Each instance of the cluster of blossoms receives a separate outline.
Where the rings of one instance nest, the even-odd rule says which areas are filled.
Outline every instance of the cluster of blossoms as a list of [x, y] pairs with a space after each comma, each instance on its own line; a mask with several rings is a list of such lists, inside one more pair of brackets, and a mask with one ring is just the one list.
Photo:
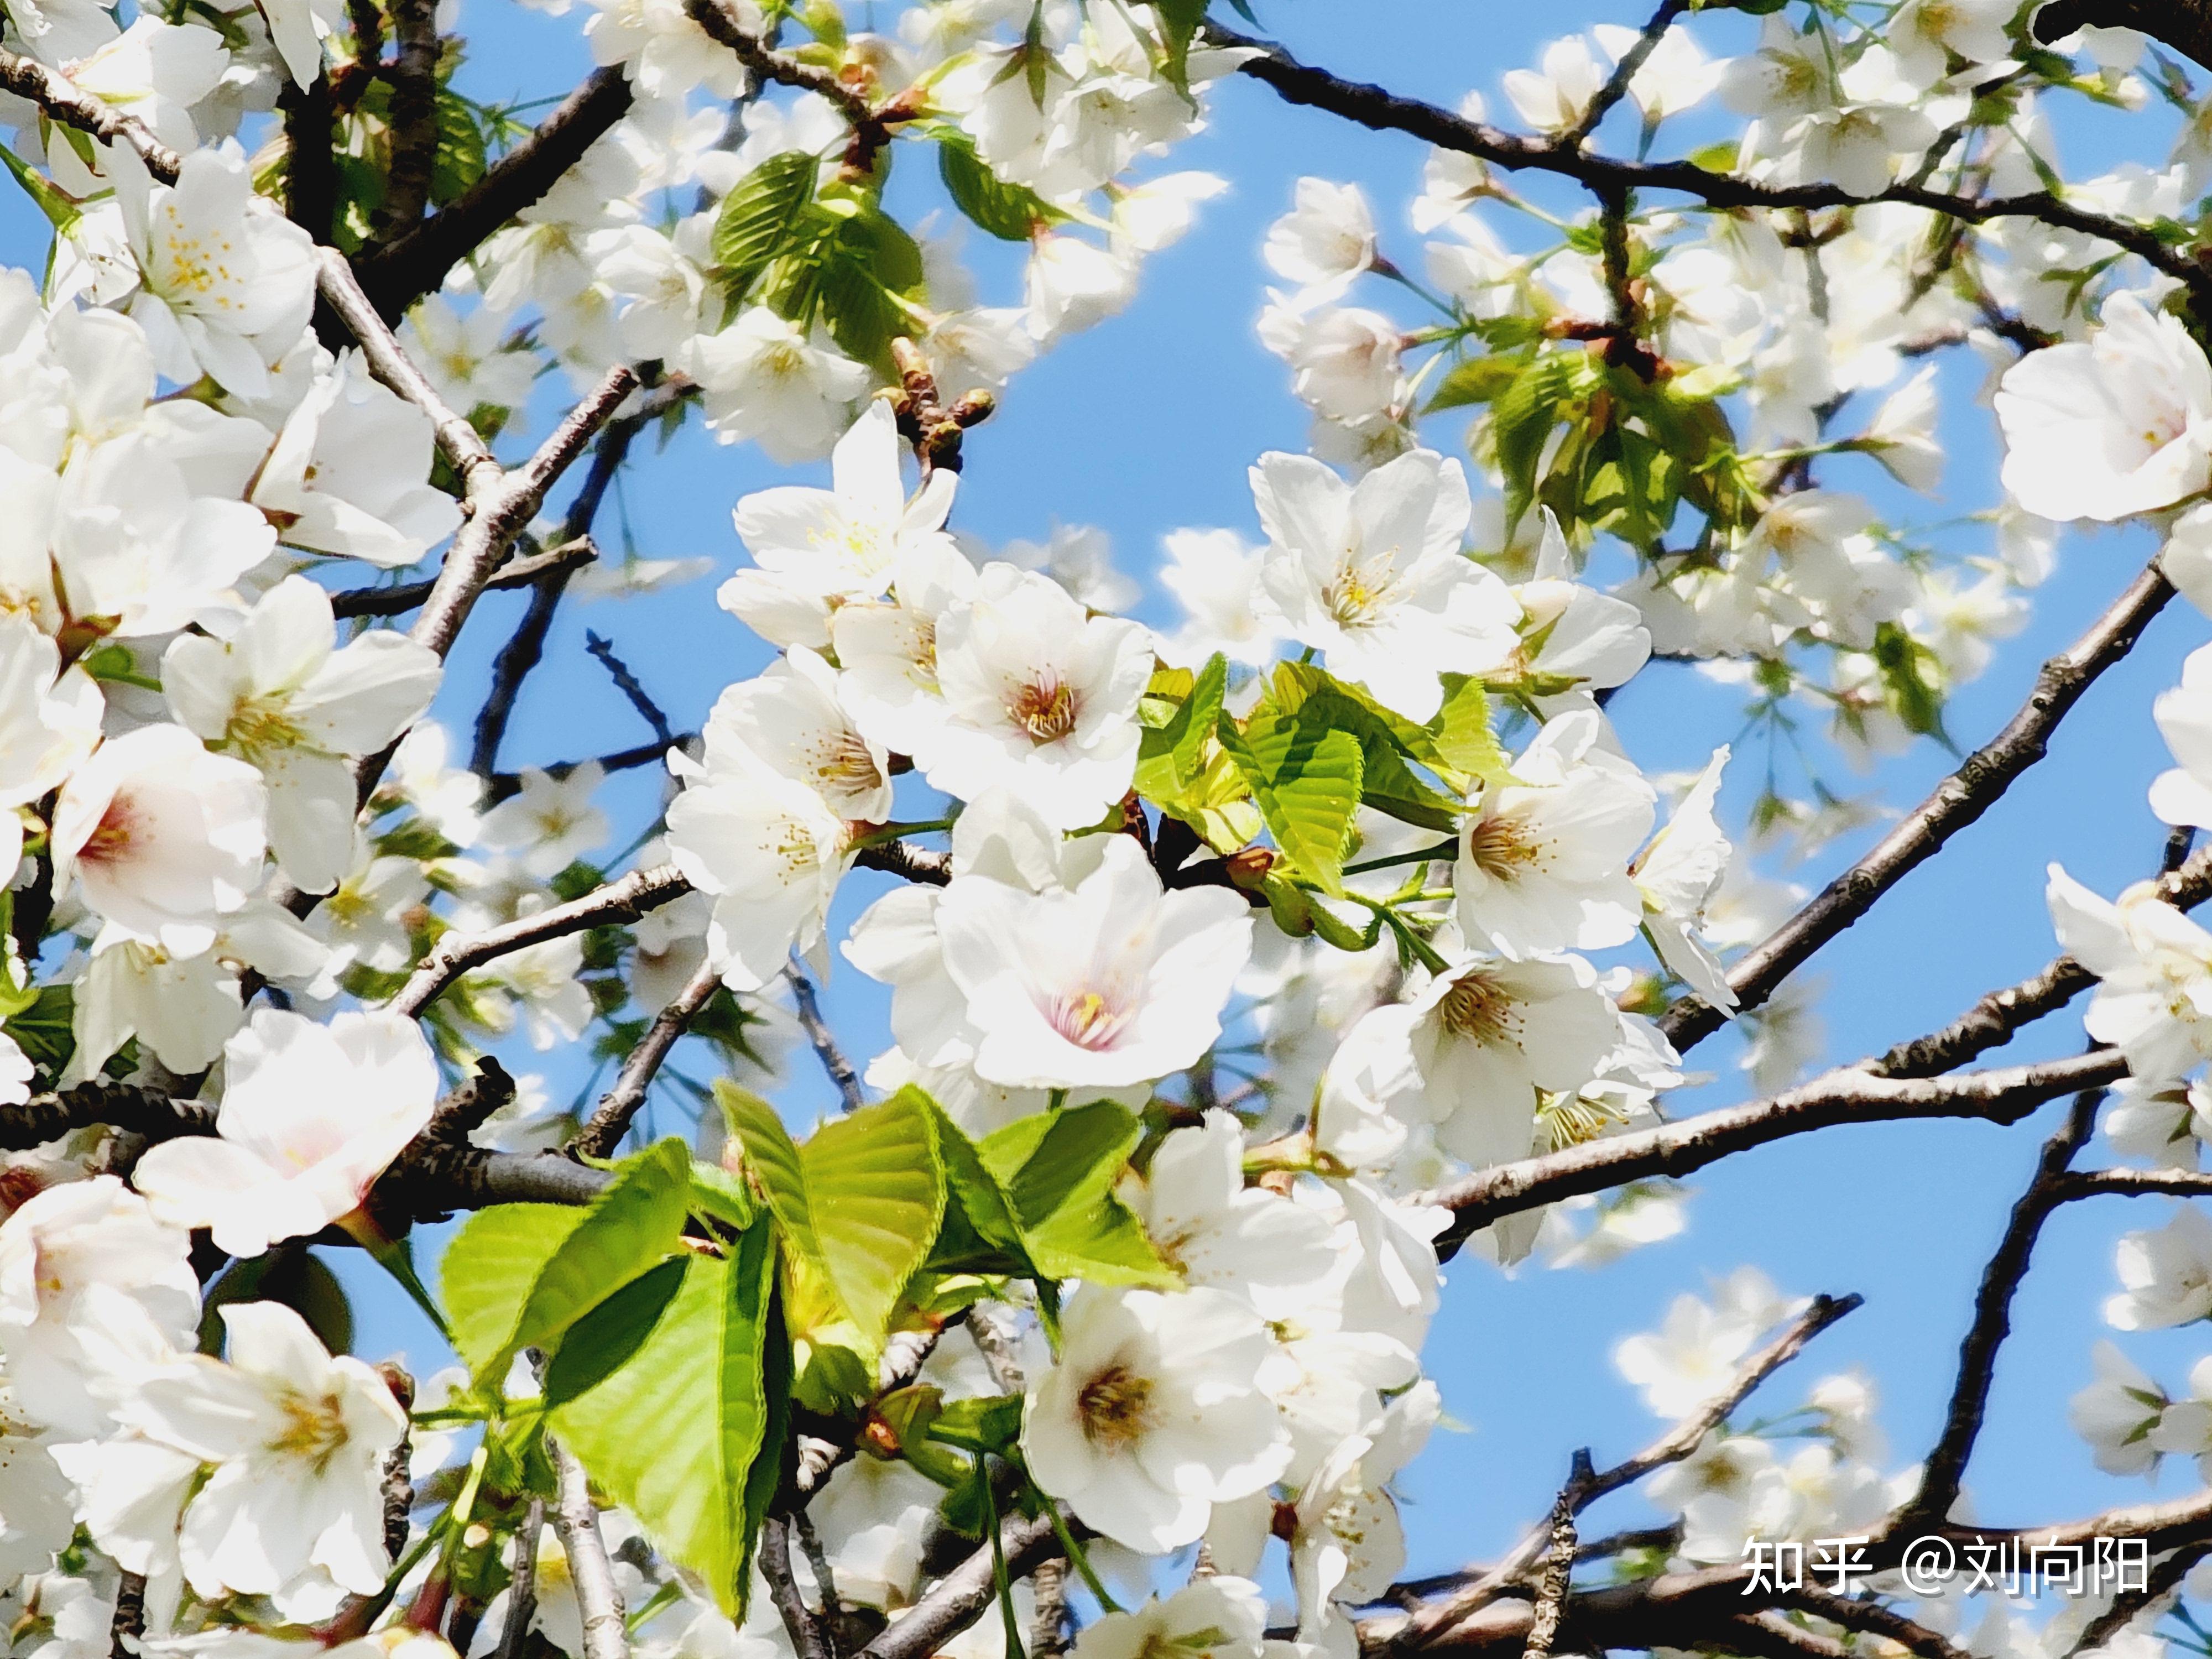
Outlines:
[[[149, 1659], [605, 1655], [608, 1620], [650, 1659], [824, 1659], [921, 1621], [929, 1653], [1007, 1659], [1029, 1615], [1086, 1659], [1350, 1659], [1408, 1559], [1396, 1484], [1444, 1410], [1422, 1356], [1451, 1254], [1593, 1267], [1684, 1226], [1681, 1189], [1656, 1177], [1455, 1219], [1453, 1193], [1500, 1193], [1666, 1126], [1687, 1012], [1741, 1018], [1743, 1068], [1778, 1091], [1819, 1046], [1803, 989], [1729, 971], [1803, 896], [1753, 870], [1721, 807], [1733, 748], [1765, 744], [1753, 833], [1806, 854], [1871, 809], [1776, 776], [1807, 708], [1859, 762], [1943, 730], [1943, 702], [2024, 619], [2063, 522], [2146, 520], [2164, 538], [2160, 579], [2212, 611], [2212, 372], [2160, 235], [2206, 181], [2205, 121], [2191, 119], [2170, 163], [2069, 185], [2069, 225], [1878, 198], [1956, 190], [2026, 199], [2057, 174], [2048, 106], [2066, 94], [2141, 104], [2140, 39], [2094, 29], [2046, 46], [1992, 0], [1909, 0], [1865, 27], [1826, 8], [1773, 12], [1723, 60], [1677, 18], [1560, 40], [1502, 89], [1533, 137], [1481, 143], [1583, 165], [1613, 109], [1633, 112], [1642, 147], [1716, 100], [1746, 124], [1701, 171], [1788, 213], [1649, 205], [1620, 182], [1563, 218], [1465, 149], [1436, 151], [1412, 213], [1419, 274], [1394, 262], [1358, 188], [1308, 178], [1268, 234], [1260, 337], [1315, 417], [1308, 453], [1257, 456], [1247, 524], [1164, 536], [1176, 623], [1155, 629], [1093, 531], [991, 550], [954, 527], [959, 444], [1041, 349], [1112, 316], [1224, 180], [1150, 166], [1204, 125], [1211, 85], [1255, 58], [1183, 0], [938, 0], [862, 32], [827, 1], [590, 0], [583, 33], [601, 73], [544, 131], [490, 161], [514, 124], [454, 89], [460, 54], [422, 1], [263, 0], [121, 20], [88, 0], [11, 6], [3, 33], [14, 171], [56, 231], [44, 278], [0, 273], [0, 1650], [91, 1659], [122, 1636]], [[744, 495], [719, 604], [772, 660], [639, 755], [500, 773], [502, 725], [631, 437], [696, 405], [716, 438], [830, 474]], [[1869, 1379], [1832, 1375], [1782, 1418], [1734, 1417], [1760, 1341], [1807, 1312], [1748, 1269], [1615, 1354], [1656, 1414], [1698, 1425], [1644, 1491], [1672, 1522], [1624, 1576], [1729, 1565], [1745, 1543], [1875, 1533], [1917, 1498], [1922, 1473], [1885, 1474]], [[2124, 1079], [2103, 1126], [2123, 1154], [2188, 1170], [2212, 1127], [2212, 939], [2154, 883], [2102, 900], [2053, 866], [2050, 908]], [[1987, 365], [2007, 493], [1959, 554], [1877, 505], [1938, 484], [1936, 351], [1963, 344]], [[1680, 775], [1646, 774], [1608, 711], [1656, 655], [1748, 689], [1751, 721]], [[2106, 1346], [2075, 1419], [2110, 1471], [2212, 1454], [2212, 1376], [2176, 1398]], [[344, 1302], [319, 1254], [360, 1243], [417, 1299], [460, 1362], [422, 1384], [346, 1354]], [[514, 556], [541, 562], [465, 768], [429, 715], [468, 605]], [[2212, 1222], [2191, 1207], [2120, 1248], [2119, 1328], [2212, 1319]], [[884, 204], [890, 158], [923, 154], [969, 225], [1023, 250], [1018, 303], [986, 304], [953, 237], [906, 228]], [[2154, 711], [2177, 761], [2149, 799], [2177, 829], [2212, 828], [2212, 647]], [[846, 1108], [797, 1142], [761, 1098], [802, 1042], [822, 1056]], [[889, 1042], [849, 1065], [814, 992], [848, 969], [884, 988]], [[1002, 1558], [1022, 1526], [1059, 1543], [1089, 1601], [1015, 1585]], [[495, 460], [550, 374], [584, 398], [527, 463]], [[2069, 1652], [2077, 1624], [2032, 1632], [1997, 1608], [1972, 1638], [1987, 1659]], [[603, 597], [697, 579], [716, 561], [631, 561], [575, 577]], [[665, 765], [667, 789], [623, 851], [610, 767]], [[465, 1207], [434, 1298], [416, 1276], [407, 1226]], [[982, 1562], [1005, 1617], [968, 1632], [927, 1623]], [[600, 447], [559, 532], [532, 517], [596, 432]], [[659, 1073], [660, 1140], [639, 1114], [672, 1044], [689, 1036], [717, 1077]], [[1348, 301], [1362, 281], [1431, 307], [1418, 327]], [[491, 1056], [526, 1047], [565, 1074], [509, 1079]]]

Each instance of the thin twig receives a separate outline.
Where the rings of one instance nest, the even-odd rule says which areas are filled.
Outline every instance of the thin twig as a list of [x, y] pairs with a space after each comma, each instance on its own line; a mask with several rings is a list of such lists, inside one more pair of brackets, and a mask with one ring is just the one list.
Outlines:
[[[531, 557], [510, 558], [485, 585], [486, 591], [502, 591], [529, 586], [539, 577], [556, 570], [581, 568], [599, 558], [599, 550], [589, 536], [569, 540]], [[428, 578], [410, 583], [343, 590], [331, 594], [333, 615], [340, 618], [395, 617], [414, 609], [428, 599], [434, 581]]]
[[586, 635], [586, 653], [601, 663], [627, 701], [652, 729], [664, 750], [677, 740], [666, 715], [605, 637], [587, 629]]
[[1674, 21], [1689, 9], [1689, 0], [1663, 0], [1635, 42], [1620, 59], [1611, 75], [1595, 94], [1577, 123], [1560, 136], [1559, 142], [1565, 147], [1581, 148], [1611, 111], [1626, 96], [1634, 79]]
[[521, 1659], [535, 1612], [537, 1563], [545, 1512], [543, 1498], [532, 1498], [514, 1540], [506, 1617], [493, 1659]]
[[[1764, 1382], [1822, 1332], [1861, 1305], [1863, 1298], [1855, 1293], [1838, 1297], [1819, 1296], [1774, 1340], [1740, 1364], [1728, 1386], [1699, 1410], [1632, 1456], [1601, 1472], [1592, 1473], [1561, 1493], [1576, 1512], [1660, 1468], [1687, 1458]], [[1392, 1646], [1405, 1650], [1419, 1649], [1519, 1581], [1546, 1555], [1555, 1532], [1549, 1525], [1530, 1530], [1499, 1563], [1478, 1573], [1446, 1582], [1458, 1584], [1449, 1598], [1422, 1607], [1394, 1636]]]
[[[583, 765], [597, 765], [605, 774], [662, 765], [671, 750], [696, 742], [698, 733], [677, 733], [665, 744], [657, 740], [580, 761], [558, 762], [538, 769], [556, 781], [570, 775]], [[483, 789], [486, 804], [493, 805], [520, 793], [524, 784], [521, 773], [494, 772]]]
[[2053, 1097], [2116, 1081], [2125, 1073], [2125, 1061], [2117, 1052], [2102, 1051], [2068, 1060], [1973, 1073], [1954, 1078], [1903, 1081], [1879, 1078], [1856, 1068], [1844, 1068], [1771, 1097], [1701, 1115], [1662, 1127], [1588, 1142], [1560, 1152], [1481, 1170], [1427, 1195], [1425, 1200], [1454, 1210], [1455, 1217], [1437, 1242], [1446, 1251], [1494, 1220], [1562, 1199], [1650, 1176], [1683, 1175], [1753, 1146], [1839, 1124], [1933, 1117], [1967, 1117], [2010, 1124]]
[[[2008, 1041], [2021, 1028], [2060, 1009], [2096, 982], [2094, 976], [2069, 955], [2061, 955], [2028, 979], [1985, 994], [1970, 1010], [1940, 1031], [1897, 1045], [1866, 1066], [1877, 1075], [1902, 1078], [1934, 1076], [1948, 1072]], [[2186, 912], [2212, 897], [2212, 848], [2187, 855], [2180, 864], [2164, 869], [2154, 888], [2160, 899]]]
[[1903, 1526], [1923, 1518], [1946, 1518], [1958, 1497], [1964, 1474], [1984, 1419], [1998, 1352], [2010, 1330], [2011, 1304], [2027, 1268], [2043, 1224], [2060, 1202], [2060, 1178], [2094, 1132], [2101, 1089], [2087, 1089], [2078, 1095], [2066, 1121], [2046, 1140], [2028, 1186], [2014, 1207], [1999, 1245], [1987, 1263], [1977, 1293], [1974, 1318], [1960, 1346], [1957, 1373], [1942, 1434], [1923, 1463], [1918, 1491], [1905, 1507]]
[[757, 1552], [761, 1570], [776, 1609], [799, 1659], [836, 1659], [834, 1646], [820, 1617], [805, 1605], [794, 1577], [790, 1559], [788, 1524], [783, 1516], [769, 1515], [762, 1523]]
[[720, 984], [720, 975], [711, 963], [703, 961], [676, 999], [661, 1009], [637, 1046], [631, 1050], [613, 1086], [603, 1097], [572, 1145], [573, 1150], [586, 1156], [603, 1158], [611, 1156], [642, 1103], [662, 1062]]
[[577, 899], [476, 933], [448, 933], [428, 952], [388, 1006], [410, 1017], [418, 1013], [463, 974], [495, 959], [539, 943], [597, 927], [629, 921], [692, 890], [690, 882], [672, 865], [631, 872]]
[[[1866, 914], [1881, 896], [1999, 800], [2014, 781], [2045, 756], [2052, 733], [2097, 678], [2130, 652], [2144, 627], [2173, 596], [2174, 590], [2154, 564], [2145, 569], [2075, 643], [2042, 665], [2030, 697], [1999, 734], [1970, 757], [1871, 850], [1731, 968], [1728, 980], [1744, 1008], [1756, 1006], [1819, 949]], [[1686, 1050], [1721, 1026], [1723, 1015], [1701, 1000], [1686, 994], [1660, 1017], [1660, 1027], [1679, 1050]]]
[[786, 967], [786, 975], [792, 987], [798, 1019], [822, 1066], [839, 1093], [845, 1111], [855, 1111], [866, 1103], [866, 1096], [859, 1075], [821, 1013], [815, 987], [809, 977], [795, 962]]
[[1576, 1451], [1569, 1479], [1558, 1495], [1551, 1516], [1542, 1573], [1522, 1659], [1548, 1659], [1559, 1628], [1571, 1583], [1577, 1542], [1578, 1489], [1592, 1474], [1589, 1450], [1585, 1447]]
[[1287, 102], [1310, 106], [1375, 131], [1395, 131], [1509, 170], [1528, 169], [1562, 174], [1593, 186], [1607, 185], [1679, 193], [1717, 207], [1777, 210], [1862, 207], [1875, 202], [1901, 203], [1976, 224], [2002, 218], [2028, 218], [2098, 238], [2130, 252], [2202, 297], [2212, 296], [2212, 278], [2197, 268], [2187, 251], [2167, 245], [2152, 227], [2089, 211], [2045, 191], [1994, 198], [1957, 195], [1901, 182], [1863, 198], [1827, 181], [1782, 186], [1705, 168], [1690, 161], [1646, 162], [1614, 159], [1556, 141], [1522, 137], [1369, 83], [1354, 82], [1301, 63], [1281, 46], [1208, 22], [1206, 34], [1217, 45], [1255, 50], [1237, 70], [1267, 85]]

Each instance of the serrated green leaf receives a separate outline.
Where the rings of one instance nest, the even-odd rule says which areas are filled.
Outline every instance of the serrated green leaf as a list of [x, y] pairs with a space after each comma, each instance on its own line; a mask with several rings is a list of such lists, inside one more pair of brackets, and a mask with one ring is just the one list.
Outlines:
[[718, 213], [711, 240], [712, 254], [733, 295], [743, 298], [769, 264], [792, 249], [813, 198], [820, 160], [809, 152], [788, 151], [771, 156], [743, 179], [725, 198]]
[[742, 1182], [720, 1166], [695, 1160], [690, 1171], [692, 1183], [691, 1205], [695, 1212], [716, 1219], [739, 1231], [751, 1225], [758, 1209]]
[[1277, 711], [1330, 729], [1349, 732], [1359, 741], [1362, 752], [1360, 800], [1401, 820], [1449, 834], [1458, 829], [1464, 800], [1440, 792], [1417, 776], [1406, 763], [1408, 757], [1437, 771], [1451, 787], [1464, 791], [1466, 779], [1446, 763], [1430, 732], [1378, 703], [1359, 688], [1338, 681], [1314, 665], [1278, 664], [1270, 692]]
[[746, 1171], [765, 1200], [777, 1224], [793, 1248], [812, 1259], [820, 1257], [799, 1151], [772, 1104], [726, 1079], [714, 1079], [711, 1089], [730, 1133], [738, 1141]]
[[938, 136], [939, 174], [955, 204], [969, 220], [991, 236], [1013, 242], [1026, 242], [1039, 225], [1060, 222], [1067, 216], [1030, 189], [1000, 179], [975, 153], [972, 142], [956, 129], [947, 129]]
[[516, 1352], [532, 1346], [552, 1352], [572, 1325], [625, 1285], [641, 1277], [678, 1249], [689, 1209], [690, 1157], [683, 1141], [671, 1137], [620, 1164], [614, 1180], [580, 1212], [577, 1224], [562, 1237], [534, 1277], [517, 1308], [509, 1332], [473, 1366], [477, 1384], [496, 1383]]
[[945, 1200], [945, 1182], [927, 1100], [918, 1090], [902, 1090], [890, 1098], [823, 1123], [799, 1151], [821, 1262], [843, 1306], [865, 1340], [879, 1346], [899, 1296], [935, 1241]]
[[987, 1138], [976, 1146], [980, 1158], [1008, 1194], [1030, 1257], [1044, 1277], [1127, 1285], [1174, 1285], [1177, 1278], [1160, 1258], [1133, 1212], [1115, 1195], [1114, 1188], [1142, 1132], [1135, 1115], [1115, 1102], [1100, 1101], [1018, 1120]]
[[1479, 678], [1449, 672], [1441, 677], [1445, 695], [1438, 713], [1424, 727], [1441, 761], [1468, 777], [1491, 782], [1513, 782], [1509, 763], [1491, 724], [1487, 696]]
[[542, 1395], [549, 1407], [560, 1405], [590, 1390], [629, 1362], [647, 1340], [678, 1292], [688, 1267], [684, 1258], [672, 1256], [606, 1298], [572, 1325], [544, 1370]]
[[477, 1212], [466, 1221], [447, 1246], [439, 1269], [441, 1297], [459, 1355], [477, 1373], [513, 1332], [518, 1310], [542, 1268], [584, 1218], [582, 1209], [562, 1205], [530, 1203], [498, 1206]]
[[1363, 750], [1358, 737], [1300, 716], [1256, 713], [1241, 732], [1225, 714], [1217, 727], [1221, 746], [1243, 774], [1255, 802], [1283, 854], [1327, 892], [1340, 892], [1343, 860], [1360, 796]]
[[1218, 726], [1226, 689], [1226, 659], [1218, 652], [1198, 672], [1183, 699], [1164, 725], [1143, 728], [1134, 781], [1139, 793], [1163, 805], [1179, 800], [1200, 774], [1210, 739]]
[[1529, 361], [1526, 356], [1487, 355], [1462, 360], [1442, 377], [1424, 410], [1425, 414], [1490, 403], [1516, 379]]
[[1492, 433], [1497, 462], [1505, 483], [1508, 534], [1534, 501], [1538, 484], [1537, 468], [1571, 385], [1572, 368], [1567, 352], [1552, 351], [1538, 356], [1492, 398]]
[[552, 1427], [602, 1489], [629, 1510], [665, 1554], [701, 1576], [726, 1613], [741, 1619], [763, 1486], [772, 1488], [781, 1411], [772, 1297], [774, 1252], [768, 1226], [762, 1224], [741, 1237], [730, 1260], [697, 1254], [684, 1260], [681, 1285], [627, 1364], [551, 1413]]

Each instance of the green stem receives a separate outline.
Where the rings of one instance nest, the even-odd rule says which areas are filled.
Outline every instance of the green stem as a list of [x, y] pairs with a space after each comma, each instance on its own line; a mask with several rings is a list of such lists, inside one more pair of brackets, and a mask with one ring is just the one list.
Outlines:
[[1437, 859], [1455, 856], [1459, 844], [1455, 839], [1439, 842], [1431, 847], [1364, 861], [1346, 866], [1341, 873], [1346, 876], [1362, 874], [1403, 865], [1428, 863]]
[[1100, 1580], [1089, 1561], [1085, 1549], [1073, 1535], [1056, 1503], [1032, 1481], [1030, 1488], [1048, 1517], [1063, 1550], [1103, 1611], [1112, 1614], [1124, 1611]]
[[1008, 1659], [1027, 1659], [1012, 1600], [998, 1503], [989, 1479], [983, 1454], [978, 1452], [973, 1455], [974, 1474], [985, 1506], [992, 1551], [994, 1585], [1005, 1628], [1005, 1646]]

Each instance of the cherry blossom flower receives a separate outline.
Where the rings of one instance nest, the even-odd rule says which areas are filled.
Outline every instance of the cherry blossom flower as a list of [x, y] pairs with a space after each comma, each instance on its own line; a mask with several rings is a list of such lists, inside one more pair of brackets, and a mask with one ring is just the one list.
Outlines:
[[1172, 1294], [1085, 1285], [1070, 1298], [1062, 1316], [1060, 1356], [1030, 1382], [1021, 1442], [1025, 1462], [1040, 1486], [1086, 1524], [1131, 1548], [1157, 1553], [1195, 1541], [1204, 1531], [1213, 1504], [1260, 1492], [1283, 1472], [1290, 1450], [1276, 1408], [1254, 1382], [1267, 1348], [1259, 1316], [1219, 1291], [1202, 1289]]
[[110, 921], [183, 956], [197, 955], [209, 946], [220, 918], [240, 908], [260, 884], [266, 841], [267, 793], [258, 771], [238, 760], [210, 753], [183, 726], [156, 724], [109, 739], [75, 772], [60, 793], [52, 827], [56, 882], [75, 878], [88, 903]]
[[1477, 673], [1505, 659], [1516, 643], [1517, 606], [1500, 580], [1460, 556], [1470, 509], [1465, 478], [1457, 463], [1422, 450], [1388, 463], [1351, 486], [1310, 457], [1264, 455], [1252, 474], [1253, 489], [1270, 544], [1262, 580], [1291, 640], [1318, 650], [1330, 672], [1365, 687], [1389, 706], [1414, 720], [1428, 720], [1442, 704], [1441, 672]]
[[995, 787], [1015, 788], [1049, 822], [1069, 830], [1096, 823], [1129, 789], [1140, 734], [1134, 716], [1151, 672], [1147, 631], [1135, 623], [1091, 616], [1049, 577], [996, 563], [984, 568], [974, 596], [944, 612], [935, 628], [935, 669], [948, 718], [916, 748], [914, 758], [933, 787], [969, 800]]
[[1097, 868], [1068, 890], [1030, 893], [997, 881], [972, 880], [946, 889], [933, 914], [946, 971], [967, 998], [967, 1018], [980, 1033], [973, 1064], [984, 1079], [1014, 1086], [1061, 1088], [1111, 1087], [1160, 1078], [1192, 1063], [1219, 1036], [1223, 1008], [1250, 951], [1250, 910], [1240, 894], [1218, 887], [1164, 890], [1134, 840], [1116, 836], [1105, 846]]
[[253, 764], [268, 787], [269, 841], [281, 866], [304, 892], [328, 892], [352, 860], [356, 787], [349, 759], [380, 751], [427, 708], [441, 682], [443, 668], [435, 653], [397, 631], [374, 630], [338, 648], [330, 599], [323, 588], [302, 577], [290, 577], [264, 593], [227, 640], [182, 635], [168, 647], [162, 661], [164, 691], [179, 720], [210, 744]]
[[2173, 504], [2212, 485], [2212, 366], [2176, 317], [2149, 309], [2132, 293], [2120, 293], [2106, 303], [2100, 329], [2087, 342], [2069, 342], [2031, 353], [2005, 374], [1995, 399], [2006, 443], [2002, 482], [2019, 507], [2047, 519], [2115, 520]]
[[210, 1229], [218, 1247], [236, 1256], [258, 1256], [277, 1240], [312, 1235], [356, 1211], [375, 1179], [428, 1121], [439, 1090], [436, 1066], [428, 1045], [413, 1022], [384, 1012], [341, 1012], [325, 1026], [296, 1014], [258, 1008], [246, 1028], [225, 1045], [226, 1085], [217, 1117], [218, 1138], [182, 1137], [155, 1146], [140, 1160], [133, 1179], [158, 1216], [179, 1226]]

